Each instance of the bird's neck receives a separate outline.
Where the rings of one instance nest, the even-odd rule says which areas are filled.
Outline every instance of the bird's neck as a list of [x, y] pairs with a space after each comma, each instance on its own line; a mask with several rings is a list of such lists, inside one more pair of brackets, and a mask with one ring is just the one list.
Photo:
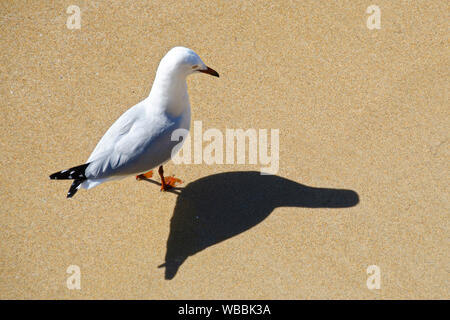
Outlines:
[[162, 109], [161, 111], [167, 112], [173, 116], [178, 116], [186, 110], [189, 106], [189, 99], [187, 89], [186, 76], [181, 74], [158, 68], [152, 88], [148, 98], [152, 102], [151, 105]]

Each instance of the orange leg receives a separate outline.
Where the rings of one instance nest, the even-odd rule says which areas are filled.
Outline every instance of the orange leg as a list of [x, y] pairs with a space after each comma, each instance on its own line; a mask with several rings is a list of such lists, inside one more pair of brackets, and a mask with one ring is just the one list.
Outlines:
[[161, 191], [165, 191], [176, 186], [178, 183], [182, 183], [183, 182], [179, 179], [171, 176], [167, 177], [164, 177], [164, 173], [163, 166], [160, 166], [158, 170], [161, 180]]
[[136, 176], [136, 180], [137, 180], [150, 179], [153, 175], [153, 171], [151, 170], [146, 173], [142, 174]]

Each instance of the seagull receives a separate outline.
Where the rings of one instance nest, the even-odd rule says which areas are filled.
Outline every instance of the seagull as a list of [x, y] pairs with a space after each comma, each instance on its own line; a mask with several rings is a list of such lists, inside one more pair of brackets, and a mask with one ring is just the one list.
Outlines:
[[166, 191], [182, 181], [173, 177], [164, 177], [163, 165], [171, 158], [172, 150], [181, 148], [183, 141], [172, 141], [171, 137], [173, 132], [178, 129], [185, 129], [189, 132], [191, 113], [186, 80], [187, 76], [199, 72], [219, 77], [218, 73], [207, 66], [193, 50], [183, 47], [174, 47], [163, 57], [158, 67], [153, 85], [148, 97], [131, 108], [121, 115], [106, 132], [97, 145], [85, 164], [77, 166], [51, 174], [49, 179], [60, 180], [74, 180], [67, 194], [67, 198], [72, 198], [80, 188], [89, 189], [105, 182], [123, 178], [130, 175], [136, 175], [137, 180], [149, 178], [153, 175], [153, 169], [159, 166], [158, 172], [161, 180], [161, 190]]

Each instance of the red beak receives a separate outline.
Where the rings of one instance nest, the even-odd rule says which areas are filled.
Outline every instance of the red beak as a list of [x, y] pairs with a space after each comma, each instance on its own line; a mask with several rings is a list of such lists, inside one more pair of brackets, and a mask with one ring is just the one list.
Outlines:
[[219, 75], [216, 71], [211, 68], [207, 67], [207, 69], [205, 70], [197, 70], [200, 72], [204, 73], [217, 77], [219, 77]]

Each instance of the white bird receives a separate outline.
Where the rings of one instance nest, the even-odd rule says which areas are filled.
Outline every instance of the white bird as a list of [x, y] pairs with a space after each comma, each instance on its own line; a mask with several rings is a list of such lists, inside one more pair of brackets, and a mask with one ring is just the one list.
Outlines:
[[50, 179], [69, 179], [74, 180], [66, 196], [70, 198], [81, 188], [90, 189], [104, 182], [122, 178], [131, 175], [137, 175], [136, 179], [151, 177], [153, 168], [159, 166], [159, 173], [161, 180], [161, 190], [167, 190], [182, 180], [171, 177], [164, 177], [163, 166], [170, 159], [174, 146], [179, 150], [183, 141], [172, 141], [171, 136], [175, 129], [184, 129], [189, 130], [191, 114], [186, 79], [188, 75], [199, 72], [219, 77], [218, 73], [205, 65], [201, 59], [193, 50], [182, 47], [174, 47], [164, 56], [159, 65], [151, 91], [148, 97], [125, 112], [107, 131], [101, 139], [85, 164], [61, 171], [50, 175]]

